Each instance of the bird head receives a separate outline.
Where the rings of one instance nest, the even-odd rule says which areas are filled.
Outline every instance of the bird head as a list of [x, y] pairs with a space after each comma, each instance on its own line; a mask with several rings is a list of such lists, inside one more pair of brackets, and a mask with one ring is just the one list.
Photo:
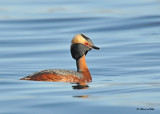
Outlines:
[[71, 42], [71, 54], [73, 58], [77, 60], [81, 58], [84, 54], [86, 55], [88, 51], [92, 50], [90, 49], [95, 49], [99, 50], [100, 48], [95, 46], [91, 40], [91, 39], [86, 36], [83, 34], [76, 34], [73, 38]]

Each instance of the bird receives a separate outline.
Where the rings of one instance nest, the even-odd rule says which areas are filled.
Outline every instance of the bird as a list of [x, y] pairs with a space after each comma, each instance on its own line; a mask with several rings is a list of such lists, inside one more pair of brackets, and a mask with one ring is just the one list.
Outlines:
[[87, 54], [90, 50], [95, 49], [99, 50], [100, 48], [94, 45], [90, 38], [83, 34], [76, 34], [72, 39], [71, 43], [70, 50], [72, 57], [72, 58], [76, 60], [77, 71], [70, 70], [58, 69], [52, 69], [42, 70], [29, 75], [25, 77], [20, 79], [21, 80], [25, 80], [42, 81], [47, 81], [60, 82], [81, 83], [85, 85], [86, 82], [91, 82], [92, 80], [92, 78], [90, 72], [86, 63], [86, 62], [85, 58]]

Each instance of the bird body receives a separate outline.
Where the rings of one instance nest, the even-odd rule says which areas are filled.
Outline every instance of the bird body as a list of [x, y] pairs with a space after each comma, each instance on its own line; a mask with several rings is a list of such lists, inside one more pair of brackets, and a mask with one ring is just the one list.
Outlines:
[[84, 82], [91, 82], [92, 80], [92, 78], [86, 63], [85, 57], [88, 51], [89, 51], [93, 48], [95, 49], [99, 49], [98, 47], [94, 46], [91, 40], [83, 34], [78, 34], [74, 36], [71, 43], [71, 51], [72, 57], [76, 60], [77, 70], [77, 71], [68, 70], [60, 69], [52, 69], [44, 70], [37, 72], [34, 73], [28, 76], [21, 79], [22, 80], [27, 80], [42, 81], [46, 81], [63, 82], [75, 82], [79, 83]]

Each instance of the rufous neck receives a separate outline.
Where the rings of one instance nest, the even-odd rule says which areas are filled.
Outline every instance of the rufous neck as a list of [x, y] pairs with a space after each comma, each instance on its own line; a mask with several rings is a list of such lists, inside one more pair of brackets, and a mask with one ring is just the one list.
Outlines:
[[86, 63], [85, 57], [85, 53], [79, 60], [76, 60], [77, 66], [77, 72], [83, 73], [82, 74], [84, 77], [84, 81], [87, 82], [93, 81], [92, 80], [92, 78]]
[[88, 70], [87, 63], [86, 65], [85, 55], [83, 55], [80, 59], [76, 60], [77, 68], [77, 72], [82, 72]]

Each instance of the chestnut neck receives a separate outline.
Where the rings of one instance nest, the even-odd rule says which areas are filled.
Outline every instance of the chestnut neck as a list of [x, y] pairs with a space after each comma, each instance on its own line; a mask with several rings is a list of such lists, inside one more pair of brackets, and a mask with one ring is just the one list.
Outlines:
[[83, 73], [82, 74], [86, 80], [87, 78], [88, 82], [90, 80], [91, 81], [92, 80], [91, 75], [89, 71], [88, 67], [86, 63], [85, 57], [85, 53], [80, 59], [76, 60], [77, 68], [77, 72]]

